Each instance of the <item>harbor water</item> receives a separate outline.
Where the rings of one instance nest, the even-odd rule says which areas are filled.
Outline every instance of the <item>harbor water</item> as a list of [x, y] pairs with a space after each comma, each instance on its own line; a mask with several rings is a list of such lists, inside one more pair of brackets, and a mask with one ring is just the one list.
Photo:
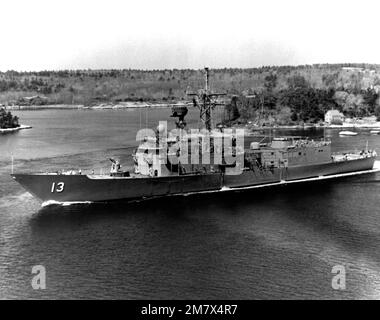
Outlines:
[[[87, 204], [65, 206], [57, 205], [44, 207], [10, 177], [11, 171], [24, 172], [70, 169], [92, 170], [102, 173], [109, 169], [109, 157], [119, 158], [124, 168], [132, 165], [131, 153], [136, 146], [136, 133], [139, 128], [155, 128], [160, 120], [175, 121], [170, 117], [170, 109], [93, 110], [59, 110], [15, 111], [22, 123], [34, 128], [0, 136], [0, 299], [73, 299], [77, 298], [142, 299], [347, 299], [380, 299], [380, 172], [326, 181], [241, 192], [165, 198], [133, 203]], [[293, 131], [270, 131], [271, 135], [305, 135], [315, 138], [325, 135], [332, 140], [332, 151], [361, 150], [368, 146], [380, 152], [380, 135], [371, 135], [368, 130], [361, 130], [357, 136], [339, 137], [339, 130], [312, 129]], [[46, 270], [46, 290], [34, 290], [31, 285], [34, 265], [43, 265]], [[346, 279], [344, 291], [332, 288], [332, 267], [344, 266]], [[187, 121], [189, 128], [198, 126], [198, 112], [194, 109], [189, 112]]]

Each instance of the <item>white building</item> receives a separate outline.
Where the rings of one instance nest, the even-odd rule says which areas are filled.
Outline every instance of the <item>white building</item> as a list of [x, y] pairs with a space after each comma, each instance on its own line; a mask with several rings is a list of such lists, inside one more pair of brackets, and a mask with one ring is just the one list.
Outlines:
[[330, 110], [326, 112], [325, 117], [325, 122], [328, 124], [342, 125], [344, 120], [344, 116], [340, 111], [336, 110]]

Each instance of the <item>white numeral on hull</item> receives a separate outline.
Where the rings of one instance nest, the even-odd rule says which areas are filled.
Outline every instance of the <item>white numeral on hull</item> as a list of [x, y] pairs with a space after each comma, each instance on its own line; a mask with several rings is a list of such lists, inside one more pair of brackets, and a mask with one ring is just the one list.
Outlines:
[[65, 182], [60, 182], [56, 184], [54, 181], [52, 184], [51, 191], [51, 193], [58, 192], [56, 193], [60, 193], [64, 191], [65, 184], [63, 183]]

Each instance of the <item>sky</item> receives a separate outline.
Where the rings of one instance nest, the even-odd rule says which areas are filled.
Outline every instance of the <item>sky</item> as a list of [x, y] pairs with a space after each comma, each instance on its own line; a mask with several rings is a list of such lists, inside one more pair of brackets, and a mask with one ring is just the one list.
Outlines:
[[100, 69], [123, 68], [141, 69], [202, 68], [258, 67], [264, 65], [292, 65], [322, 63], [346, 63], [351, 62], [380, 63], [379, 23], [380, 11], [380, 0], [345, 1], [335, 0], [228, 0], [187, 0], [122, 0], [0, 0], [0, 71], [12, 70], [29, 71], [67, 69]]

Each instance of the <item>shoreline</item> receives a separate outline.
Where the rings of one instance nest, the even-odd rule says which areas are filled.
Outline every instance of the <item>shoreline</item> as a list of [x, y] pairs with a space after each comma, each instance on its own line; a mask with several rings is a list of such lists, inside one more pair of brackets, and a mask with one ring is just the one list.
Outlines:
[[20, 105], [4, 106], [5, 110], [11, 110], [15, 111], [20, 110], [30, 111], [41, 110], [49, 110], [47, 109], [56, 110], [101, 110], [124, 109], [147, 108], [168, 108], [180, 104], [179, 102], [173, 103], [161, 103], [139, 102], [124, 102], [120, 103], [103, 103], [95, 105], [90, 106], [86, 106], [82, 104], [75, 104], [71, 105], [63, 104], [34, 105]]
[[1, 129], [0, 127], [0, 133], [8, 133], [15, 132], [25, 129], [31, 129], [32, 127], [33, 126], [23, 125], [18, 126], [20, 127], [13, 128]]
[[361, 124], [331, 125], [304, 125], [306, 126], [298, 125], [286, 125], [268, 126], [246, 127], [236, 126], [232, 126], [232, 128], [243, 128], [249, 131], [259, 131], [269, 129], [273, 130], [278, 129], [282, 130], [283, 129], [296, 129], [300, 130], [311, 129], [342, 129], [340, 130], [349, 129], [376, 129], [380, 130], [380, 122], [378, 122], [374, 124]]
[[250, 132], [260, 131], [265, 130], [273, 130], [280, 129], [278, 130], [290, 129], [297, 130], [320, 129], [338, 129], [342, 130], [349, 129], [353, 129], [376, 130], [380, 130], [380, 121], [372, 122], [364, 122], [360, 120], [358, 121], [353, 121], [345, 122], [341, 125], [330, 124], [322, 123], [315, 124], [309, 123], [305, 124], [281, 125], [261, 126], [252, 124], [236, 124], [227, 127], [232, 128], [236, 128], [234, 129], [240, 128]]
[[[107, 103], [103, 103], [91, 106], [87, 106], [80, 104], [74, 105], [60, 104], [38, 105], [25, 105], [3, 106], [6, 110], [19, 111], [28, 111], [51, 110], [99, 110], [97, 111], [106, 110], [122, 110], [142, 108], [162, 109], [169, 108], [178, 105], [182, 105], [184, 104], [178, 101], [170, 104], [168, 103], [133, 102]], [[265, 130], [287, 129], [292, 130], [319, 129], [376, 129], [380, 130], [380, 121], [370, 123], [364, 123], [346, 122], [341, 125], [315, 124], [307, 124], [281, 125], [261, 126], [257, 126], [249, 124], [243, 125], [244, 124], [230, 126], [230, 128], [242, 128], [250, 132]], [[0, 133], [16, 131], [23, 129], [27, 129], [28, 126], [11, 129], [0, 129]]]

